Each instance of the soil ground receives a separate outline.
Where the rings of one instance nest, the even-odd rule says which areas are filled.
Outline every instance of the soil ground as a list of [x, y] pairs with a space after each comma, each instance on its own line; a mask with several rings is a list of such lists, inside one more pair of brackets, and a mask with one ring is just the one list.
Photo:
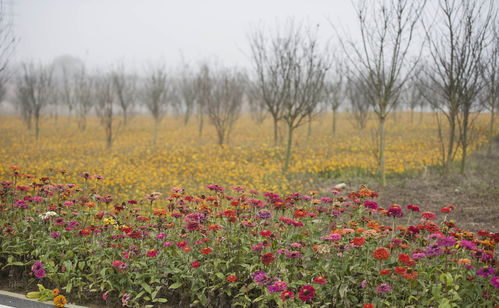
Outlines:
[[[372, 179], [367, 182], [369, 188], [379, 192], [379, 203], [385, 207], [395, 203], [404, 207], [410, 203], [419, 206], [425, 211], [431, 211], [438, 213], [443, 206], [450, 204], [456, 205], [457, 209], [449, 215], [449, 219], [454, 219], [460, 228], [466, 229], [471, 231], [486, 230], [493, 232], [499, 232], [499, 138], [496, 138], [489, 153], [488, 146], [477, 151], [470, 156], [465, 173], [460, 175], [458, 165], [446, 175], [437, 170], [427, 170], [416, 176], [389, 179], [387, 186], [383, 187], [376, 183], [376, 180]], [[365, 183], [355, 179], [350, 186], [354, 187]]]

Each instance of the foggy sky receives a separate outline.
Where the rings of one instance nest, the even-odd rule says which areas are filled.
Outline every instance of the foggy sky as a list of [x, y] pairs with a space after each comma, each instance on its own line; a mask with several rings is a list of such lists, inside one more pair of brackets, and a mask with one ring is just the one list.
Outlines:
[[123, 60], [131, 68], [140, 69], [145, 65], [160, 61], [174, 67], [183, 59], [191, 63], [214, 58], [227, 65], [249, 66], [247, 34], [254, 28], [262, 26], [270, 27], [291, 17], [306, 24], [319, 25], [321, 38], [328, 39], [335, 33], [329, 22], [333, 22], [336, 26], [351, 30], [356, 24], [352, 3], [348, 0], [159, 0], [11, 0], [10, 4], [13, 15], [14, 27], [18, 42], [14, 58], [14, 62], [35, 60], [49, 63], [57, 56], [68, 54], [82, 59], [91, 67], [109, 66]]

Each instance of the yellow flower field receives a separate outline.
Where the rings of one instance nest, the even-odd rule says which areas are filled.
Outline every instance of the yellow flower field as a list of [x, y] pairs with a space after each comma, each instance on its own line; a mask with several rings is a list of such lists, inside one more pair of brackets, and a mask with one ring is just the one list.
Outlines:
[[[34, 133], [27, 130], [18, 117], [0, 117], [0, 173], [3, 177], [11, 172], [8, 166], [17, 165], [22, 167], [22, 172], [37, 175], [44, 175], [51, 169], [65, 169], [74, 174], [83, 172], [98, 173], [105, 177], [97, 184], [100, 192], [109, 193], [116, 197], [141, 197], [153, 191], [165, 192], [176, 186], [198, 191], [210, 184], [242, 186], [248, 189], [269, 190], [281, 192], [302, 191], [318, 187], [320, 182], [327, 181], [333, 183], [337, 176], [376, 174], [377, 162], [374, 152], [374, 120], [370, 121], [367, 129], [362, 131], [354, 128], [349, 114], [343, 113], [338, 115], [337, 134], [333, 137], [331, 131], [331, 114], [322, 114], [313, 122], [312, 135], [308, 138], [306, 125], [299, 129], [296, 135], [290, 171], [287, 175], [282, 173], [282, 160], [284, 156], [284, 145], [277, 147], [273, 146], [271, 122], [267, 121], [258, 126], [249, 116], [242, 116], [236, 125], [230, 139], [230, 144], [222, 148], [216, 144], [216, 133], [206, 120], [203, 136], [199, 138], [197, 123], [194, 118], [186, 127], [179, 117], [166, 117], [161, 124], [156, 147], [151, 146], [153, 121], [147, 116], [136, 116], [125, 128], [118, 117], [115, 124], [115, 140], [112, 150], [106, 150], [103, 130], [97, 118], [91, 118], [86, 132], [79, 132], [74, 118], [60, 117], [56, 120], [48, 117], [42, 121], [40, 141], [35, 141]], [[440, 152], [434, 116], [428, 113], [424, 115], [424, 120], [421, 124], [417, 114], [412, 125], [408, 113], [402, 113], [387, 122], [387, 151], [386, 156], [387, 174], [399, 173], [421, 169], [438, 163]], [[480, 133], [473, 144], [475, 148], [486, 141], [486, 134]], [[476, 125], [486, 127], [487, 115], [481, 115]], [[282, 136], [286, 135], [283, 127]]]

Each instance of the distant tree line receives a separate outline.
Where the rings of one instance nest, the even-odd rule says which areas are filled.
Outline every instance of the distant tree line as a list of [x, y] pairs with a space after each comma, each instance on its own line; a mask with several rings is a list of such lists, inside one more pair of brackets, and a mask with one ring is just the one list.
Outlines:
[[[76, 70], [56, 72], [53, 65], [25, 63], [10, 78], [15, 87], [15, 105], [28, 129], [34, 129], [36, 138], [40, 137], [40, 121], [49, 106], [64, 106], [66, 114], [73, 116], [81, 132], [87, 128], [87, 116], [92, 112], [98, 115], [106, 134], [106, 144], [111, 149], [117, 118], [125, 127], [136, 109], [148, 112], [154, 120], [151, 143], [157, 144], [159, 125], [166, 114], [176, 114], [186, 124], [196, 120], [200, 138], [207, 122], [214, 126], [220, 147], [228, 143], [234, 126], [245, 105], [257, 124], [269, 119], [273, 124], [273, 144], [284, 145], [283, 171], [287, 171], [291, 163], [294, 134], [299, 126], [310, 124], [321, 111], [332, 111], [331, 136], [337, 133], [337, 113], [340, 108], [349, 112], [349, 117], [358, 129], [365, 129], [370, 115], [376, 120], [376, 154], [381, 182], [386, 183], [385, 175], [386, 121], [396, 110], [410, 110], [410, 123], [414, 122], [414, 110], [432, 111], [437, 120], [441, 149], [441, 164], [446, 171], [460, 151], [461, 171], [464, 172], [471, 139], [470, 134], [477, 113], [484, 111], [490, 112], [489, 137], [494, 136], [495, 118], [499, 104], [499, 26], [496, 3], [492, 0], [467, 1], [463, 0], [355, 0], [354, 5], [361, 38], [354, 39], [332, 27], [336, 34], [327, 45], [319, 39], [317, 29], [290, 20], [273, 29], [256, 28], [247, 35], [252, 67], [247, 70], [205, 62], [197, 66], [183, 64], [179, 69], [170, 69], [163, 65], [155, 65], [141, 72], [130, 71], [123, 62], [105, 71], [91, 72], [82, 65]], [[7, 76], [4, 72], [9, 54], [1, 49], [11, 50], [10, 32], [4, 27], [0, 34], [0, 95], [4, 95]], [[286, 127], [286, 138], [279, 132]]]

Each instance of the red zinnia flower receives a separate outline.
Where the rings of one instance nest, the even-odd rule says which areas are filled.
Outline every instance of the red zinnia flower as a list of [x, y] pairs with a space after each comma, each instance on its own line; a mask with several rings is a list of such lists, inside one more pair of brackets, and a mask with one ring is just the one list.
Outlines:
[[228, 281], [231, 282], [235, 282], [237, 279], [238, 278], [234, 275], [229, 275], [227, 278]]
[[281, 299], [283, 302], [294, 297], [294, 293], [291, 291], [288, 290], [281, 293]]
[[299, 298], [303, 301], [307, 301], [313, 299], [315, 295], [315, 289], [313, 286], [309, 285], [304, 285], [306, 286], [301, 287], [299, 291]]
[[193, 262], [192, 261], [191, 266], [192, 268], [196, 268], [200, 267], [201, 264], [199, 260], [198, 262], [197, 260]]
[[270, 237], [272, 234], [273, 233], [269, 230], [262, 230], [260, 233], [261, 236], [266, 237]]
[[212, 248], [206, 247], [201, 249], [202, 254], [206, 255], [210, 254], [213, 250]]
[[430, 220], [434, 220], [436, 217], [436, 215], [432, 212], [423, 212], [421, 215], [422, 217], [427, 219]]
[[183, 248], [187, 246], [187, 242], [183, 241], [178, 241], [180, 242], [176, 242], [178, 243], [176, 244], [178, 248]]
[[410, 204], [412, 205], [408, 205], [407, 208], [412, 211], [417, 212], [421, 211], [419, 210], [421, 209], [417, 206]]
[[390, 258], [390, 252], [387, 248], [383, 247], [379, 247], [373, 251], [373, 257], [378, 260], [385, 260]]
[[391, 273], [390, 269], [386, 269], [382, 270], [379, 272], [381, 276], [382, 275], [389, 275]]
[[412, 259], [411, 259], [409, 255], [405, 254], [399, 254], [398, 258], [399, 262], [400, 262], [407, 266], [413, 266], [415, 265], [415, 261]]
[[362, 237], [355, 237], [353, 240], [353, 244], [358, 247], [363, 246], [364, 242], [365, 244], [365, 239]]
[[321, 285], [326, 284], [327, 280], [326, 282], [326, 277], [322, 276], [318, 276], [313, 279], [315, 283], [319, 284]]
[[273, 262], [276, 259], [273, 257], [273, 253], [266, 253], [268, 254], [261, 255], [261, 260], [264, 265], [267, 265]]
[[363, 308], [375, 308], [375, 306], [373, 304], [369, 303], [365, 304], [364, 303]]
[[151, 249], [153, 250], [148, 250], [147, 252], [147, 256], [152, 257], [156, 257], [158, 253], [159, 252], [155, 249]]

